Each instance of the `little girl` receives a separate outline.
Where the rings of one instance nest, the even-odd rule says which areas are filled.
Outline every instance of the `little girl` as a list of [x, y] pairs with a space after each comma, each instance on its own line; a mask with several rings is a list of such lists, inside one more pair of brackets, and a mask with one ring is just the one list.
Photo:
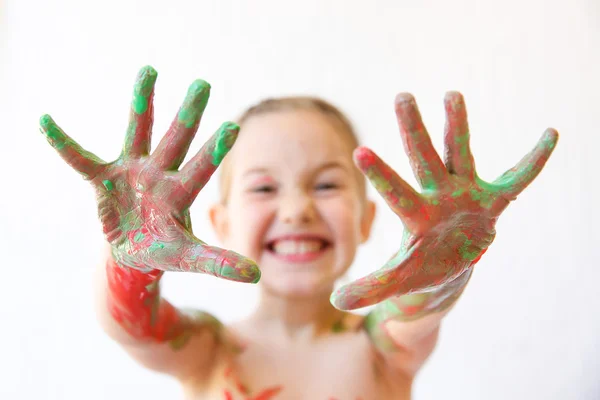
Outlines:
[[[476, 263], [495, 237], [494, 225], [501, 212], [540, 172], [556, 144], [558, 133], [549, 128], [534, 150], [491, 184], [477, 177], [470, 147], [465, 105], [459, 92], [446, 95], [445, 165], [435, 152], [411, 94], [399, 94], [396, 99], [396, 111], [404, 145], [422, 192], [417, 192], [368, 149], [359, 145], [351, 124], [335, 107], [319, 99], [301, 97], [266, 100], [247, 110], [236, 124], [225, 123], [190, 161], [180, 168], [198, 126], [209, 96], [210, 86], [202, 80], [195, 81], [166, 135], [150, 155], [155, 70], [147, 66], [140, 71], [135, 87], [125, 144], [117, 160], [107, 163], [81, 148], [46, 115], [41, 118], [42, 131], [64, 160], [91, 182], [97, 193], [99, 215], [108, 244], [99, 280], [98, 312], [104, 330], [145, 367], [171, 375], [180, 381], [188, 399], [410, 400], [413, 378], [435, 347], [441, 320], [463, 291]], [[200, 272], [231, 280], [259, 284], [260, 306], [246, 319], [226, 327], [210, 314], [178, 310], [160, 295], [160, 279], [165, 271]], [[363, 173], [405, 225], [398, 251], [382, 268], [333, 292], [335, 283], [351, 266], [358, 246], [369, 238], [376, 205], [367, 198]], [[221, 201], [210, 209], [210, 220], [226, 250], [209, 246], [192, 234], [189, 207], [222, 161]], [[376, 304], [366, 318], [348, 311]]]

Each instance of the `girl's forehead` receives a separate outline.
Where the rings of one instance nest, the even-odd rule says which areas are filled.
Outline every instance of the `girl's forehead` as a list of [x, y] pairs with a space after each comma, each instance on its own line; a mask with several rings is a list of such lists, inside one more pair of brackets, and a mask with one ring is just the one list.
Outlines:
[[302, 160], [306, 163], [313, 161], [318, 163], [329, 162], [333, 159], [342, 159], [347, 158], [351, 160], [352, 146], [335, 125], [331, 123], [326, 116], [321, 115], [317, 112], [300, 110], [270, 113], [253, 117], [244, 123], [233, 150], [237, 165], [281, 160], [289, 162]]

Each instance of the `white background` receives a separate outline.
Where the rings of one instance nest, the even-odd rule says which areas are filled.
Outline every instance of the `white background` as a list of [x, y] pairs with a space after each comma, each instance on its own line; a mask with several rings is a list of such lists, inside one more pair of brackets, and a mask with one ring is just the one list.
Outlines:
[[[399, 139], [392, 106], [395, 93], [408, 90], [415, 95], [436, 146], [441, 149], [444, 114], [442, 101], [445, 90], [460, 90], [465, 96], [470, 117], [473, 150], [481, 177], [491, 181], [528, 152], [548, 125], [558, 129], [562, 138], [544, 172], [499, 219], [497, 239], [478, 266], [470, 286], [444, 324], [438, 348], [416, 381], [415, 399], [600, 399], [600, 264], [596, 254], [600, 246], [598, 140], [600, 133], [600, 4], [596, 1], [409, 1], [405, 0], [357, 1], [327, 0], [277, 1], [19, 1], [0, 2], [1, 39], [0, 66], [0, 399], [170, 399], [182, 396], [175, 382], [137, 366], [101, 332], [94, 318], [92, 298], [93, 274], [103, 240], [91, 188], [56, 155], [38, 131], [38, 117], [47, 112], [75, 139], [107, 161], [118, 156], [125, 130], [132, 87], [137, 70], [148, 63], [158, 69], [155, 133], [164, 133], [193, 79], [204, 78], [212, 84], [212, 96], [192, 154], [223, 120], [234, 118], [244, 107], [268, 95], [313, 94], [328, 98], [347, 112], [358, 128], [363, 143], [375, 149], [411, 183], [415, 183]], [[254, 288], [201, 276], [170, 274], [164, 280], [164, 294], [177, 305], [204, 308], [228, 322], [250, 312], [257, 296]], [[402, 225], [381, 201], [373, 238], [360, 252], [351, 274], [354, 278], [378, 267], [399, 245]], [[191, 210], [196, 234], [211, 243], [215, 240], [206, 219], [207, 206], [218, 197], [213, 181]]]

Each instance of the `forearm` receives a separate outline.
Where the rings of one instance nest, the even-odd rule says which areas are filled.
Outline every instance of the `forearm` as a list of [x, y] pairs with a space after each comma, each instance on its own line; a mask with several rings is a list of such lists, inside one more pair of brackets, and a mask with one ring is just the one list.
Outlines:
[[98, 281], [98, 308], [99, 318], [103, 328], [112, 338], [122, 344], [138, 344], [146, 342], [155, 343], [169, 343], [174, 346], [181, 344], [189, 334], [190, 320], [186, 315], [178, 310], [160, 295], [160, 282], [163, 272], [156, 270], [146, 273], [131, 268], [119, 266], [113, 259], [112, 255], [107, 251], [99, 272]]
[[441, 321], [463, 292], [472, 274], [472, 268], [454, 280], [447, 284], [425, 292], [393, 297], [379, 304], [375, 308], [365, 319], [365, 327], [377, 347], [384, 351], [393, 351], [403, 349], [409, 349], [437, 331]]

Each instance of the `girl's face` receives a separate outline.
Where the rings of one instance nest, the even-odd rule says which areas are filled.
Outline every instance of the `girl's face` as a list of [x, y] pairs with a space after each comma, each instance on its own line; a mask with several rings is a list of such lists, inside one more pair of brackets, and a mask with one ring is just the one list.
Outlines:
[[273, 112], [252, 117], [245, 122], [237, 141], [229, 156], [230, 170], [227, 205], [216, 205], [211, 211], [211, 220], [223, 245], [256, 261], [262, 272], [261, 283], [265, 289], [278, 295], [289, 297], [306, 297], [331, 291], [335, 282], [351, 265], [358, 245], [368, 238], [374, 215], [374, 204], [365, 200], [359, 180], [358, 172], [352, 161], [352, 145], [334, 121], [316, 111], [295, 110]]

